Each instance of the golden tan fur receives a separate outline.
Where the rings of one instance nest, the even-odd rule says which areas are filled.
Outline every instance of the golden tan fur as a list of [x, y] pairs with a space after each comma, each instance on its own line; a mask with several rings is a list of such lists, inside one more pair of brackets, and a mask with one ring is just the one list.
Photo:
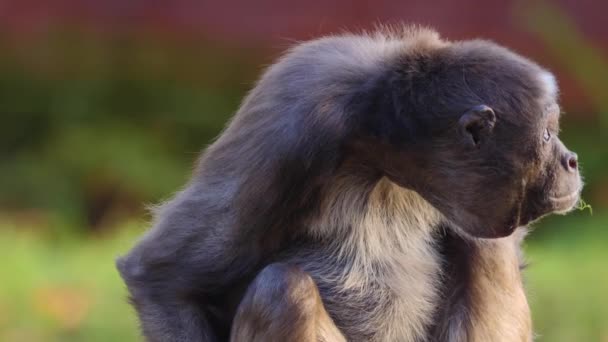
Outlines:
[[[438, 300], [437, 283], [440, 278], [440, 260], [433, 242], [431, 229], [441, 220], [441, 215], [416, 193], [398, 186], [384, 178], [374, 186], [367, 200], [364, 196], [364, 189], [356, 187], [357, 181], [351, 178], [337, 180], [323, 206], [325, 208], [318, 222], [312, 222], [313, 234], [339, 236], [344, 239], [333, 255], [338, 261], [346, 260], [343, 270], [338, 274], [332, 274], [333, 279], [324, 279], [320, 271], [318, 281], [337, 283], [341, 291], [362, 296], [383, 296], [395, 299], [382, 312], [356, 327], [340, 327], [370, 332], [377, 331], [373, 341], [413, 341], [424, 336], [426, 327], [431, 323], [434, 305]], [[364, 207], [356, 201], [368, 201]], [[327, 308], [332, 314], [332, 307]]]
[[472, 301], [473, 305], [471, 315], [472, 324], [469, 333], [469, 341], [474, 342], [494, 341], [498, 342], [521, 341], [533, 341], [531, 315], [522, 282], [519, 253], [522, 230], [511, 236], [489, 241], [476, 241], [478, 255], [472, 266]]
[[[357, 181], [349, 177], [336, 182], [324, 205], [325, 210], [319, 221], [312, 224], [313, 234], [345, 237], [336, 257], [350, 260], [339, 279], [325, 280], [319, 276], [319, 282], [330, 281], [339, 283], [343, 291], [355, 289], [362, 295], [366, 295], [368, 285], [380, 283], [384, 286], [374, 288], [374, 296], [378, 296], [377, 290], [385, 292], [384, 296], [394, 295], [396, 299], [378, 321], [368, 321], [369, 326], [360, 326], [361, 330], [378, 331], [373, 341], [417, 341], [424, 338], [441, 296], [440, 289], [442, 263], [434, 238], [443, 216], [415, 192], [402, 188], [384, 178], [375, 185], [369, 195], [365, 211], [361, 212], [359, 203], [352, 203], [362, 199], [358, 193], [361, 189], [353, 186]], [[512, 236], [491, 241], [466, 237], [473, 248], [479, 251], [472, 263], [472, 308], [469, 327], [462, 327], [461, 338], [453, 341], [530, 341], [532, 335], [531, 320], [520, 273], [519, 245], [524, 233], [519, 231]]]

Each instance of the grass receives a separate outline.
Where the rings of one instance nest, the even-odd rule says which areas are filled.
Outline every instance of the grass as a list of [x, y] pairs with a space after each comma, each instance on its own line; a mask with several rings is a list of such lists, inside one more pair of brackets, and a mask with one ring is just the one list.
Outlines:
[[31, 231], [17, 231], [13, 229], [0, 227], [0, 253], [2, 260], [0, 271], [0, 341], [131, 341], [140, 340], [136, 320], [126, 301], [126, 292], [118, 275], [114, 268], [114, 258], [129, 248], [133, 239], [141, 230], [132, 225], [127, 225], [126, 229], [115, 235], [103, 238], [90, 238], [78, 241], [55, 240], [41, 237], [39, 233]]
[[[56, 239], [34, 231], [0, 226], [0, 251], [2, 258], [0, 274], [0, 341], [140, 341], [135, 314], [127, 304], [125, 289], [114, 268], [113, 261], [115, 257], [129, 248], [136, 236], [141, 233], [141, 224], [131, 223], [109, 236], [80, 239]], [[605, 247], [608, 235], [603, 229], [608, 221], [608, 215], [574, 213], [569, 217], [550, 220], [534, 233], [526, 248], [531, 267], [526, 271], [527, 285], [537, 333], [540, 341], [562, 342], [581, 341], [608, 341], [608, 251]]]
[[608, 249], [606, 248], [608, 240], [608, 213], [596, 213], [591, 217], [588, 211], [572, 213], [569, 217], [554, 217], [537, 230], [546, 236], [528, 244], [526, 251], [530, 266], [526, 273], [527, 287], [535, 325], [535, 330], [539, 336], [539, 341], [564, 342], [580, 341], [599, 342], [608, 342]]

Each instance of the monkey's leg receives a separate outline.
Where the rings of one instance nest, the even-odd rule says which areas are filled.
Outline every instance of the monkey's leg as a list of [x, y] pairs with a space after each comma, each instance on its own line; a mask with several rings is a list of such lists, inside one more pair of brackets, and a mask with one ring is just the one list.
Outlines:
[[255, 240], [255, 236], [244, 245], [237, 240], [242, 234], [236, 228], [230, 229], [220, 226], [205, 224], [206, 216], [201, 218], [199, 213], [207, 204], [193, 193], [197, 193], [196, 189], [185, 191], [166, 204], [157, 215], [155, 226], [124, 256], [117, 260], [117, 267], [128, 288], [132, 302], [139, 316], [143, 333], [148, 341], [177, 342], [209, 342], [216, 341], [229, 333], [215, 323], [215, 319], [208, 303], [208, 298], [228, 288], [241, 278], [252, 276], [256, 270], [258, 261], [255, 255], [260, 255], [257, 244], [249, 242]]
[[129, 289], [131, 302], [139, 316], [143, 333], [147, 341], [152, 342], [194, 341], [201, 342], [212, 342], [217, 340], [214, 332], [201, 305], [197, 305], [195, 301], [187, 297], [187, 289], [159, 276], [152, 276], [144, 273], [140, 275], [133, 271], [134, 267], [130, 263], [130, 259], [123, 259], [118, 262], [119, 269]]
[[341, 342], [346, 340], [334, 323], [324, 308], [317, 286], [309, 275], [295, 266], [285, 264], [275, 263], [264, 268], [249, 287], [239, 306], [232, 326], [231, 337], [231, 342], [241, 342], [250, 341], [259, 342], [308, 341]]

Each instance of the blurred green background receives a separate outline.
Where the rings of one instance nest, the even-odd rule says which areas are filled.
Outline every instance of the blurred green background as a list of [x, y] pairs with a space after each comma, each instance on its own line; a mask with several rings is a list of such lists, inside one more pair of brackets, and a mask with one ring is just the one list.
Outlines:
[[562, 137], [566, 144], [578, 153], [586, 183], [583, 196], [594, 209], [542, 220], [527, 240], [526, 250], [530, 264], [526, 275], [538, 341], [608, 341], [608, 137], [608, 100], [606, 82], [608, 75], [608, 28], [603, 21], [608, 5], [592, 1], [440, 1], [427, 6], [414, 1], [338, 1], [329, 3], [318, 0], [306, 2], [264, 1], [254, 4], [244, 1], [84, 1], [68, 0], [52, 1], [0, 1], [0, 271], [0, 341], [75, 341], [140, 340], [135, 317], [126, 300], [126, 291], [113, 266], [114, 257], [127, 250], [146, 227], [145, 205], [166, 199], [186, 181], [196, 156], [220, 131], [262, 69], [294, 41], [348, 29], [370, 28], [378, 22], [412, 22], [434, 26], [450, 40], [477, 37], [491, 38], [539, 61], [557, 74], [562, 89], [563, 105]]

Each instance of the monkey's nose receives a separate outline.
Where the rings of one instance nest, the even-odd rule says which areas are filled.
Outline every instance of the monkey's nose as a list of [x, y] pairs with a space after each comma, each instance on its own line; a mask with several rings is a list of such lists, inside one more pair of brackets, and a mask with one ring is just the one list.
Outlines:
[[578, 157], [576, 153], [572, 152], [569, 152], [565, 153], [562, 159], [563, 166], [565, 167], [567, 171], [572, 172], [576, 172], [578, 169]]

